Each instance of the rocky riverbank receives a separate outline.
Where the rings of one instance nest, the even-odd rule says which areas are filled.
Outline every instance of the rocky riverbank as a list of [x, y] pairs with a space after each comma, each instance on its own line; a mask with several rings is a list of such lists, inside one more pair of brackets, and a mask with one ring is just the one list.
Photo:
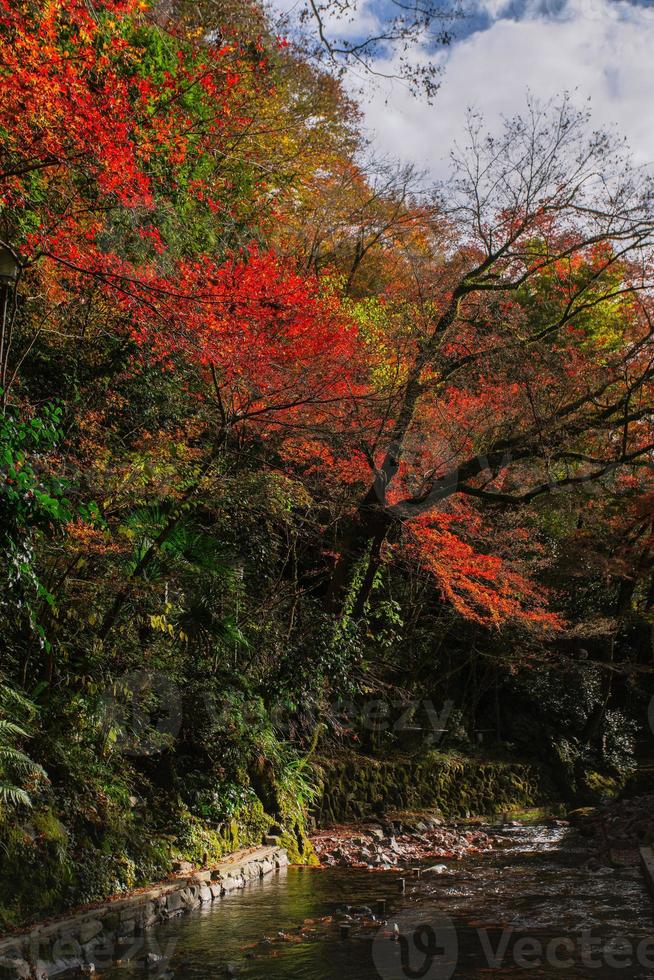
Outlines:
[[321, 865], [327, 867], [340, 866], [374, 870], [400, 870], [415, 865], [436, 861], [460, 859], [469, 855], [491, 850], [493, 846], [493, 838], [487, 833], [474, 827], [446, 826], [438, 817], [428, 814], [421, 814], [413, 816], [370, 820], [338, 825], [316, 832], [311, 839]]
[[592, 838], [597, 852], [596, 860], [608, 865], [636, 865], [640, 862], [638, 849], [641, 845], [654, 843], [654, 794], [648, 794], [636, 798], [614, 801], [600, 807], [579, 809], [570, 814], [571, 820], [585, 836]]

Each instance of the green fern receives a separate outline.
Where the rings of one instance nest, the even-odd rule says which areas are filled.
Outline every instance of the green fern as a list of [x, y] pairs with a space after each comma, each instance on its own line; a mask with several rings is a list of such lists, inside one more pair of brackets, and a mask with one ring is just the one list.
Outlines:
[[18, 787], [4, 783], [0, 783], [0, 802], [7, 806], [17, 806], [21, 805], [28, 807], [32, 807], [32, 801], [28, 793], [24, 790]]
[[[0, 679], [0, 803], [6, 807], [31, 806], [32, 802], [29, 793], [18, 784], [20, 778], [25, 776], [47, 778], [43, 768], [18, 747], [18, 743], [31, 737], [30, 724], [37, 711], [36, 706], [23, 694]], [[20, 719], [21, 714], [25, 720]]]

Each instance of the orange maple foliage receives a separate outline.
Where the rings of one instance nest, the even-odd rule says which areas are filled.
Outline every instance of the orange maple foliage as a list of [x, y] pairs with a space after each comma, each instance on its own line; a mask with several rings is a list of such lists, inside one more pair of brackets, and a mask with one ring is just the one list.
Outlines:
[[551, 630], [559, 629], [563, 624], [561, 617], [547, 608], [548, 600], [547, 594], [500, 556], [481, 552], [463, 538], [454, 528], [460, 516], [452, 513], [439, 512], [418, 519], [405, 526], [404, 552], [432, 575], [443, 598], [466, 619], [491, 627], [513, 620]]

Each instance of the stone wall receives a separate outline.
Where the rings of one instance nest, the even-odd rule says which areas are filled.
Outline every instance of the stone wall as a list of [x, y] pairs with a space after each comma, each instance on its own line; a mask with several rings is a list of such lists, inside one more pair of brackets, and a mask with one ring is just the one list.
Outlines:
[[[286, 867], [288, 860], [286, 851], [278, 846], [269, 846], [236, 853], [209, 870], [197, 871], [168, 881], [128, 897], [113, 901], [69, 917], [34, 927], [30, 932], [0, 940], [0, 977], [39, 980], [73, 971], [91, 974], [121, 958], [123, 951], [140, 947], [135, 939], [150, 928], [172, 917], [216, 901], [251, 882]], [[144, 953], [146, 963], [155, 955]]]
[[357, 819], [390, 810], [437, 809], [446, 819], [490, 815], [511, 808], [543, 805], [556, 796], [547, 778], [532, 765], [439, 753], [432, 750], [418, 757], [382, 761], [361, 755], [354, 755], [346, 760], [321, 760], [324, 789], [316, 817], [321, 825]]

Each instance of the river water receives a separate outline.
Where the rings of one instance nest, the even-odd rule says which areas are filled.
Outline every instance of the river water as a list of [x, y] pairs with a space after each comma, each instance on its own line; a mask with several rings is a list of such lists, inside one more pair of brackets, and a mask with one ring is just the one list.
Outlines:
[[[289, 869], [204, 908], [166, 923], [135, 944], [132, 961], [101, 972], [103, 980], [139, 980], [146, 977], [210, 980], [231, 976], [260, 980], [437, 980], [473, 978], [654, 978], [654, 906], [644, 886], [640, 868], [589, 871], [587, 844], [575, 832], [564, 827], [524, 827], [491, 828], [498, 841], [493, 852], [447, 863], [447, 872], [406, 878], [406, 893], [401, 893], [397, 873], [334, 869]], [[344, 906], [367, 906], [376, 913], [380, 899], [386, 900], [385, 926], [363, 910], [345, 912]], [[148, 952], [165, 958], [147, 967], [142, 960]], [[350, 922], [349, 936], [341, 938], [341, 922]]]

